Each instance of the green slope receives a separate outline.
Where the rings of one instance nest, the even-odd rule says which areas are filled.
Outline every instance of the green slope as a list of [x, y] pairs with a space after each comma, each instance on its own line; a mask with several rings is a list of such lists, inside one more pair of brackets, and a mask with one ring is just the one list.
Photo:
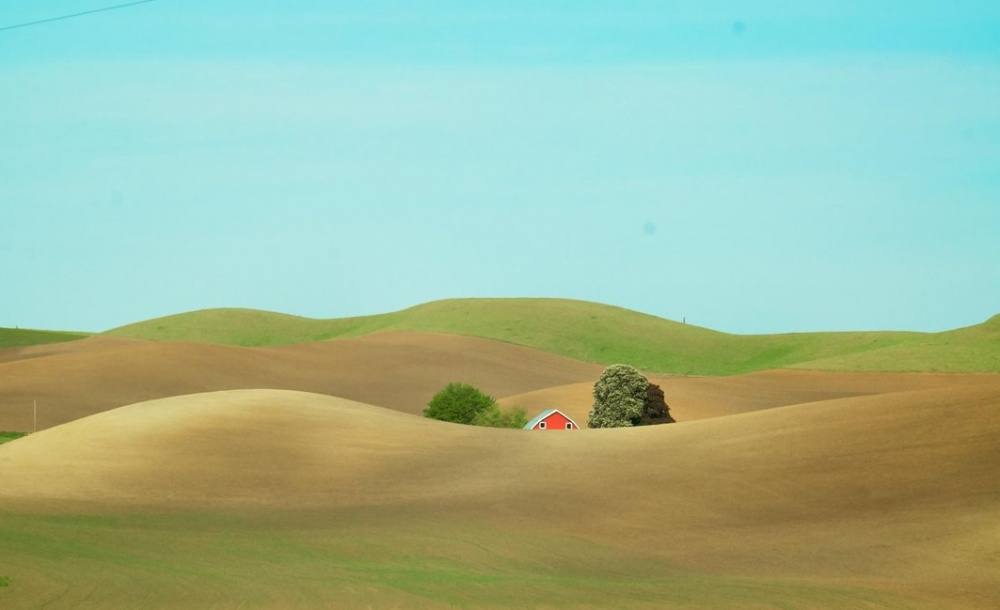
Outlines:
[[731, 335], [607, 305], [560, 299], [456, 299], [429, 303], [397, 312], [371, 316], [322, 320], [244, 309], [211, 309], [175, 315], [108, 330], [108, 335], [155, 340], [181, 340], [252, 346], [300, 343], [357, 336], [391, 329], [459, 334], [502, 340], [582, 360], [606, 364], [627, 363], [650, 372], [723, 375], [786, 367], [854, 371], [905, 371], [1000, 372], [1000, 315], [980, 325], [943, 333], [873, 332], [801, 333], [771, 335]]
[[15, 347], [20, 347], [63, 342], [81, 339], [91, 335], [86, 333], [21, 329], [0, 328], [0, 349]]
[[339, 331], [330, 332], [328, 328], [340, 328], [343, 320], [319, 320], [265, 311], [246, 309], [207, 309], [157, 318], [113, 329], [103, 334], [112, 336], [162, 341], [188, 341], [243, 346], [259, 346], [304, 343], [333, 338], [340, 335]]
[[896, 343], [887, 343], [879, 347], [852, 354], [845, 354], [797, 363], [796, 368], [849, 371], [893, 371], [954, 372], [1000, 372], [1000, 314], [981, 324], [941, 333], [914, 333], [907, 340]]
[[881, 591], [826, 581], [739, 576], [682, 569], [628, 550], [602, 546], [571, 535], [544, 533], [528, 523], [512, 526], [484, 521], [436, 518], [410, 506], [408, 512], [373, 508], [362, 514], [324, 511], [328, 517], [292, 511], [231, 515], [182, 513], [138, 515], [118, 514], [35, 514], [0, 512], [0, 584], [0, 607], [11, 610], [42, 608], [397, 608], [434, 609], [613, 608], [691, 610], [718, 610], [724, 608], [782, 608], [838, 610], [913, 608], [909, 599]]

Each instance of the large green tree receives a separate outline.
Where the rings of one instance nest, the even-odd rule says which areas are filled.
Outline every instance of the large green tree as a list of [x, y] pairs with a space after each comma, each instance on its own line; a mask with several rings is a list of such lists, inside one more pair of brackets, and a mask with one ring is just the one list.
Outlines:
[[593, 391], [594, 405], [589, 415], [588, 428], [598, 428], [631, 427], [640, 421], [643, 415], [649, 383], [648, 379], [631, 366], [616, 363], [606, 368], [595, 384]]
[[473, 424], [477, 416], [482, 412], [498, 408], [496, 400], [472, 385], [452, 381], [432, 398], [423, 412], [425, 417], [462, 424]]

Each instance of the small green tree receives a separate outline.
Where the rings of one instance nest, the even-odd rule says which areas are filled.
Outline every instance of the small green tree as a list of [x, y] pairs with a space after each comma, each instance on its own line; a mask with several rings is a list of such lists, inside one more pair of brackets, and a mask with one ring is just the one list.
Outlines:
[[503, 411], [498, 407], [494, 406], [486, 409], [478, 413], [473, 421], [473, 425], [500, 428], [523, 428], [528, 422], [527, 412], [524, 408], [518, 407], [512, 407]]
[[648, 379], [631, 366], [618, 364], [607, 367], [595, 384], [593, 391], [594, 403], [589, 415], [588, 428], [598, 428], [631, 427], [642, 419], [649, 384]]
[[434, 396], [423, 411], [425, 417], [462, 424], [472, 424], [478, 414], [491, 408], [498, 409], [497, 404], [494, 398], [484, 393], [477, 388], [468, 384], [456, 382], [452, 382]]

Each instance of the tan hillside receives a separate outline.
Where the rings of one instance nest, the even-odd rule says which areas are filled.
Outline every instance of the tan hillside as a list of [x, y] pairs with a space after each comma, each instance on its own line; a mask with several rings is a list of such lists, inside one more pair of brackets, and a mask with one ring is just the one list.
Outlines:
[[74, 421], [5, 445], [0, 460], [2, 498], [47, 498], [86, 501], [106, 505], [182, 507], [277, 505], [297, 508], [408, 501], [427, 496], [433, 489], [425, 478], [437, 471], [429, 467], [451, 455], [474, 453], [476, 434], [484, 431], [439, 422], [349, 400], [299, 392], [268, 390], [240, 390], [169, 398], [127, 406]]
[[1000, 382], [838, 399], [645, 429], [548, 433], [482, 429], [446, 424], [338, 398], [291, 392], [255, 390], [204, 394], [140, 403], [93, 416], [0, 446], [0, 505], [8, 510], [88, 510], [106, 514], [139, 510], [245, 510], [253, 508], [296, 512], [298, 527], [328, 527], [333, 510], [365, 509], [354, 518], [379, 527], [392, 539], [396, 521], [373, 507], [404, 511], [430, 524], [480, 523], [539, 536], [570, 536], [700, 572], [758, 578], [800, 579], [870, 588], [905, 595], [915, 608], [987, 608], [1000, 603], [1000, 532], [996, 520], [1000, 505], [995, 473], [1000, 472]]
[[0, 351], [0, 430], [31, 430], [32, 400], [37, 400], [39, 430], [106, 410], [144, 400], [209, 391], [260, 387], [306, 391], [333, 395], [418, 414], [434, 394], [451, 381], [469, 382], [498, 397], [578, 381], [596, 379], [603, 367], [493, 340], [430, 333], [386, 332], [358, 338], [289, 346], [252, 348], [196, 343], [153, 342], [105, 337], [95, 337], [73, 342]]

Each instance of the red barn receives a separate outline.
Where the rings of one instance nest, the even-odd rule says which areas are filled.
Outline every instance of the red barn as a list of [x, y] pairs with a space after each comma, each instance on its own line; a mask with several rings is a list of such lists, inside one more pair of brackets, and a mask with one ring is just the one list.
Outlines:
[[543, 412], [534, 418], [525, 425], [523, 429], [530, 430], [575, 430], [580, 428], [575, 421], [556, 409], [550, 409]]

